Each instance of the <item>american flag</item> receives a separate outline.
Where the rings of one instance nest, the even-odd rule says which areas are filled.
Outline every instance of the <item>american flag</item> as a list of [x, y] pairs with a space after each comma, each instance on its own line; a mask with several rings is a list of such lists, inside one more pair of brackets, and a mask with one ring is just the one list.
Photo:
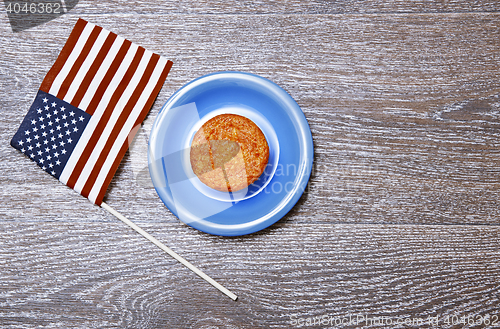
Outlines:
[[143, 120], [151, 107], [169, 72], [172, 62], [94, 24], [79, 19], [56, 61], [44, 79], [32, 105], [18, 130], [11, 141], [11, 145], [22, 152], [46, 171], [96, 204], [100, 205], [108, 187], [128, 147], [128, 141], [132, 139], [137, 127]]

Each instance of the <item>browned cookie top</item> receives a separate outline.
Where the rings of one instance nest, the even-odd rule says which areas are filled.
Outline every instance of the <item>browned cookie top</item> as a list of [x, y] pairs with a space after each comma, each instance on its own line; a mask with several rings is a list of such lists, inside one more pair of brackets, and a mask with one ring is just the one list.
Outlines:
[[193, 171], [204, 184], [219, 191], [237, 191], [243, 189], [257, 180], [264, 170], [269, 158], [269, 147], [264, 135], [257, 125], [248, 118], [233, 114], [221, 114], [207, 121], [196, 133], [191, 144], [190, 159]]

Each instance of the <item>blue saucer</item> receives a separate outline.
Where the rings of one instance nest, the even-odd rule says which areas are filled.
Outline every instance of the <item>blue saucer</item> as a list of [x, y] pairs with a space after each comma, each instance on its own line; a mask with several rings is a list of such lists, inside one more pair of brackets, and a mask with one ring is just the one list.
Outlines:
[[[268, 227], [284, 216], [296, 203], [306, 188], [312, 167], [313, 157], [313, 144], [310, 129], [305, 117], [297, 103], [281, 88], [273, 82], [256, 75], [239, 72], [218, 72], [201, 77], [190, 82], [178, 90], [164, 105], [157, 117], [151, 131], [148, 154], [149, 168], [153, 184], [160, 198], [172, 213], [185, 223], [204, 232], [217, 235], [230, 236], [249, 234]], [[259, 180], [247, 189], [236, 193], [212, 191], [201, 183], [191, 169], [189, 158], [189, 147], [195, 132], [209, 118], [221, 113], [233, 113], [248, 117], [260, 127], [267, 139], [270, 147], [270, 158], [268, 166]]]

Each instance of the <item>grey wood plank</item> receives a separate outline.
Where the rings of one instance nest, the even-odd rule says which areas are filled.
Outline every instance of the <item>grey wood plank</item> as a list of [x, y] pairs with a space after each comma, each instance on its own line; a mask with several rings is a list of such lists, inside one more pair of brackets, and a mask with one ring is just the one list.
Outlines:
[[[124, 210], [133, 219], [176, 221], [157, 198], [147, 179], [145, 156], [147, 136], [162, 103], [183, 84], [201, 75], [221, 70], [239, 70], [258, 74], [277, 82], [294, 97], [302, 108], [312, 129], [315, 146], [315, 168], [308, 191], [288, 217], [299, 222], [499, 224], [499, 131], [500, 83], [498, 79], [500, 46], [500, 22], [498, 13], [482, 14], [382, 15], [197, 15], [174, 14], [166, 16], [108, 14], [83, 16], [174, 60], [174, 66], [165, 85], [144, 124], [144, 130], [126, 156], [107, 194], [108, 202]], [[0, 58], [2, 76], [0, 87], [10, 95], [0, 100], [3, 116], [1, 123], [2, 184], [0, 212], [5, 220], [19, 220], [19, 216], [41, 220], [103, 218], [88, 210], [94, 207], [42, 172], [8, 145], [44, 76], [57, 56], [77, 16], [69, 14], [39, 27], [13, 35], [4, 22], [2, 26]]]
[[[438, 318], [439, 323], [417, 327], [478, 328], [485, 325], [448, 325], [443, 321], [449, 316], [499, 316], [499, 110], [500, 106], [498, 1], [391, 1], [192, 2], [188, 1], [80, 2], [70, 14], [24, 32], [12, 34], [4, 11], [0, 11], [0, 111], [0, 200], [0, 327], [13, 328], [294, 328], [292, 320], [313, 321], [343, 319], [351, 315], [393, 320]], [[298, 101], [310, 124], [315, 142], [315, 167], [309, 188], [294, 209], [278, 223], [261, 232], [240, 238], [213, 237], [183, 225], [164, 207], [148, 181], [145, 158], [147, 137], [160, 106], [175, 90], [195, 77], [218, 70], [240, 70], [259, 74], [280, 84]], [[90, 20], [174, 60], [174, 67], [151, 112], [124, 159], [108, 191], [106, 201], [241, 297], [234, 303], [106, 213], [41, 171], [8, 145], [43, 78], [57, 56], [78, 16]], [[341, 326], [352, 328], [378, 328], [383, 326], [361, 322]]]
[[177, 1], [146, 1], [142, 0], [130, 1], [125, 4], [120, 1], [115, 0], [106, 2], [80, 1], [73, 11], [84, 14], [105, 13], [147, 13], [153, 15], [179, 13], [216, 15], [227, 14], [315, 14], [390, 13], [415, 13], [472, 12], [490, 12], [499, 10], [500, 6], [497, 1], [489, 0], [469, 1], [459, 0], [437, 1], [413, 0], [408, 1], [398, 0], [375, 0], [371, 1], [355, 0], [338, 1], [330, 0], [322, 0], [302, 1], [298, 0], [280, 1], [275, 0], [269, 1], [237, 1], [233, 0], [225, 1], [193, 1], [189, 0]]
[[[17, 328], [54, 327], [93, 328], [292, 328], [294, 320], [325, 316], [329, 319], [360, 315], [371, 318], [383, 316], [394, 319], [439, 317], [441, 328], [452, 328], [444, 323], [446, 316], [498, 316], [500, 264], [499, 242], [500, 228], [491, 226], [363, 225], [298, 224], [288, 221], [260, 233], [238, 238], [222, 238], [196, 232], [179, 223], [154, 223], [141, 226], [238, 294], [240, 300], [233, 302], [170, 258], [162, 255], [158, 249], [121, 223], [71, 222], [27, 222], [1, 222], [0, 324]], [[351, 328], [377, 327], [361, 323]], [[482, 327], [466, 325], [462, 328]]]
[[77, 5], [71, 9], [71, 13], [79, 15], [100, 14], [138, 14], [161, 15], [180, 14], [218, 15], [287, 14], [335, 14], [339, 15], [350, 14], [376, 14], [407, 13], [434, 13], [495, 12], [500, 10], [500, 4], [495, 0], [480, 0], [472, 1], [458, 0], [436, 1], [414, 0], [374, 0], [370, 1], [356, 0], [335, 1], [331, 0], [322, 0], [302, 1], [298, 0], [278, 1], [241, 1], [229, 0], [224, 2], [211, 0], [197, 1], [188, 0], [178, 1], [169, 1], [139, 0], [123, 2], [116, 0], [109, 0], [105, 2], [85, 1], [79, 1]]

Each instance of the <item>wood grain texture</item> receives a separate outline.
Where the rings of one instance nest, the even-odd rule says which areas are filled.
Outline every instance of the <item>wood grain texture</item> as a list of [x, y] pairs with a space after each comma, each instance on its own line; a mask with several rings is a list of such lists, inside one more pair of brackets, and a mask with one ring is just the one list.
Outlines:
[[[500, 4], [496, 1], [206, 1], [150, 1], [82, 1], [68, 14], [46, 24], [15, 34], [10, 31], [5, 11], [0, 11], [0, 110], [0, 198], [0, 328], [292, 328], [291, 315], [304, 319], [323, 316], [342, 317], [350, 314], [399, 318], [499, 315], [500, 131]], [[312, 130], [315, 149], [315, 165], [307, 191], [288, 215], [270, 228], [249, 236], [230, 239], [204, 234], [182, 224], [162, 204], [151, 185], [146, 161], [148, 133], [161, 106], [175, 90], [196, 77], [222, 69], [256, 73], [277, 83], [292, 95], [304, 112]], [[108, 190], [105, 201], [241, 297], [237, 302], [231, 301], [116, 220], [46, 174], [9, 145], [42, 80], [56, 58], [78, 16], [96, 23], [173, 60], [175, 64], [151, 111], [132, 144]], [[382, 326], [360, 324], [340, 326], [348, 328], [374, 328]], [[440, 322], [440, 328], [461, 328]]]
[[[298, 101], [310, 124], [315, 144], [316, 167], [312, 177], [310, 190], [298, 210], [299, 220], [322, 222], [432, 223], [498, 223], [500, 212], [498, 203], [499, 171], [499, 107], [500, 81], [498, 77], [500, 26], [499, 13], [488, 14], [432, 15], [290, 15], [256, 16], [249, 20], [247, 15], [174, 15], [163, 17], [161, 22], [147, 15], [115, 15], [113, 20], [106, 16], [83, 17], [107, 27], [173, 59], [175, 63], [168, 80], [144, 125], [145, 135], [133, 150], [140, 152], [136, 157], [145, 159], [147, 134], [163, 101], [183, 84], [201, 75], [220, 70], [237, 70], [257, 73], [278, 83]], [[68, 16], [32, 30], [3, 38], [7, 45], [2, 56], [4, 61], [17, 64], [4, 66], [4, 89], [21, 96], [2, 100], [2, 108], [11, 109], [4, 117], [5, 132], [2, 145], [6, 160], [5, 165], [18, 160], [20, 172], [11, 175], [7, 199], [18, 198], [31, 182], [25, 178], [25, 171], [36, 167], [8, 146], [8, 141], [17, 128], [43, 76], [55, 59], [76, 17]], [[143, 209], [156, 198], [153, 189], [141, 186], [133, 178], [147, 166], [126, 168], [135, 160], [128, 155], [108, 195], [108, 202], [126, 206], [132, 198], [138, 206], [129, 213], [134, 218], [141, 217]], [[66, 187], [54, 185], [51, 178], [40, 172], [37, 177], [60, 199], [66, 199]], [[46, 216], [41, 202], [28, 211], [30, 217]], [[158, 201], [154, 218], [164, 218], [164, 209]], [[139, 23], [142, 29], [130, 33], [130, 27]], [[26, 73], [25, 67], [33, 65], [34, 69]], [[54, 28], [63, 23], [66, 28]]]
[[477, 0], [473, 1], [457, 0], [440, 0], [436, 1], [416, 0], [374, 0], [370, 1], [356, 0], [337, 1], [333, 0], [315, 0], [309, 1], [291, 0], [281, 1], [277, 0], [265, 1], [240, 1], [234, 0], [222, 1], [196, 1], [190, 0], [157, 2], [149, 0], [142, 0], [128, 1], [126, 5], [118, 0], [109, 0], [104, 3], [88, 1], [79, 2], [74, 11], [87, 14], [102, 13], [144, 13], [152, 15], [161, 14], [198, 14], [202, 15], [241, 14], [354, 14], [395, 13], [452, 13], [475, 12], [492, 12], [500, 10], [500, 4], [493, 0]]
[[188, 229], [172, 224], [142, 226], [157, 237], [168, 242], [178, 252], [241, 296], [236, 303], [218, 293], [172, 259], [160, 256], [155, 247], [119, 223], [64, 223], [6, 222], [2, 223], [2, 285], [0, 289], [0, 319], [4, 325], [63, 327], [109, 328], [281, 328], [292, 327], [293, 316], [300, 318], [327, 316], [334, 318], [357, 314], [398, 318], [427, 318], [431, 316], [498, 314], [500, 268], [498, 262], [499, 228], [484, 226], [346, 225], [312, 224], [296, 224], [288, 221], [262, 233], [240, 238], [223, 238], [200, 234], [186, 234]]

